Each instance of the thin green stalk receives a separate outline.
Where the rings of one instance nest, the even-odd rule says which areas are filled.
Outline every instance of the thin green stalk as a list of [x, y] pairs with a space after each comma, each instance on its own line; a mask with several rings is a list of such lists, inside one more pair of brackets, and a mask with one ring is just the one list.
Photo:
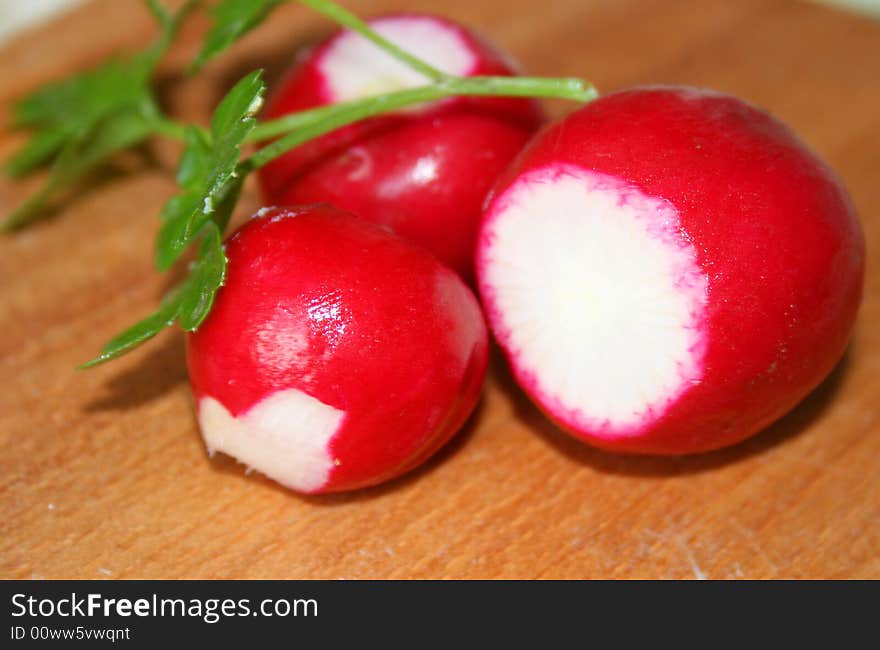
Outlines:
[[460, 78], [450, 77], [439, 83], [302, 111], [261, 123], [255, 127], [247, 139], [249, 141], [261, 141], [319, 124], [325, 120], [334, 120], [338, 114], [349, 115], [352, 111], [363, 116], [356, 119], [362, 119], [417, 103], [461, 95], [478, 96], [507, 96], [559, 98], [582, 102], [592, 101], [599, 95], [594, 87], [578, 79], [568, 78], [496, 77], [476, 77]]
[[160, 24], [162, 29], [159, 37], [153, 45], [145, 51], [144, 55], [151, 61], [151, 68], [155, 65], [168, 49], [176, 36], [183, 20], [197, 5], [197, 0], [187, 0], [172, 17], [163, 6], [155, 0], [147, 0], [147, 5], [153, 15]]
[[300, 0], [301, 3], [306, 5], [341, 25], [361, 35], [395, 58], [426, 77], [430, 80], [437, 82], [445, 79], [449, 76], [425, 61], [407, 52], [379, 34], [363, 21], [337, 4], [323, 0]]
[[598, 93], [593, 85], [576, 78], [557, 78], [498, 76], [475, 76], [473, 77], [452, 78], [442, 84], [448, 89], [450, 95], [529, 97], [557, 98], [586, 103], [598, 98]]
[[[589, 103], [599, 95], [592, 85], [573, 78], [491, 77], [477, 77], [457, 78], [451, 77], [443, 82], [335, 104], [297, 112], [258, 124], [247, 138], [246, 142], [260, 142], [317, 125], [329, 119], [336, 125], [341, 117], [345, 120], [342, 125], [408, 106], [413, 104], [456, 96], [497, 96], [557, 98]], [[154, 131], [158, 134], [180, 140], [185, 138], [186, 125], [163, 117], [157, 117], [153, 123]], [[349, 118], [353, 114], [361, 116], [354, 119]]]
[[[293, 148], [307, 141], [346, 125], [386, 112], [414, 104], [438, 99], [447, 96], [440, 85], [429, 85], [416, 88], [335, 105], [316, 110], [322, 111], [320, 116], [316, 116], [314, 111], [306, 111], [290, 117], [298, 116], [305, 119], [289, 133], [251, 155], [243, 164], [247, 171], [259, 168]], [[286, 128], [282, 132], [290, 130]]]
[[555, 79], [512, 77], [472, 77], [468, 78], [450, 78], [441, 83], [433, 84], [301, 112], [257, 126], [252, 133], [252, 139], [265, 139], [284, 133], [288, 134], [254, 153], [244, 164], [247, 171], [259, 168], [293, 148], [309, 140], [351, 123], [415, 104], [456, 96], [507, 96], [554, 97], [586, 102], [595, 99], [598, 95], [594, 87], [576, 79]]

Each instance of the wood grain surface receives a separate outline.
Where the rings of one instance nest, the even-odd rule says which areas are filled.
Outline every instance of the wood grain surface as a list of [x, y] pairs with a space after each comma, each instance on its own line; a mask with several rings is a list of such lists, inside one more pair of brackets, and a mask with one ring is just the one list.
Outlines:
[[[392, 9], [439, 10], [489, 33], [533, 74], [583, 76], [605, 91], [642, 83], [689, 83], [732, 92], [764, 106], [793, 126], [844, 178], [862, 216], [869, 248], [865, 299], [851, 349], [834, 374], [794, 412], [752, 440], [728, 450], [682, 459], [626, 457], [599, 452], [574, 441], [548, 423], [515, 387], [497, 354], [481, 406], [466, 431], [426, 466], [395, 482], [359, 493], [315, 498], [299, 497], [223, 458], [207, 459], [193, 419], [180, 334], [167, 332], [132, 355], [87, 373], [72, 370], [118, 330], [152, 308], [168, 282], [151, 268], [151, 248], [160, 206], [174, 192], [172, 173], [179, 146], [158, 141], [147, 156], [126, 156], [60, 205], [53, 218], [0, 242], [0, 435], [0, 578], [880, 578], [880, 271], [875, 259], [880, 237], [880, 22], [807, 3], [752, 0], [479, 0], [350, 0], [349, 6], [364, 16]], [[8, 101], [42, 83], [150, 41], [156, 29], [136, 0], [98, 0], [11, 42], [0, 52], [0, 122], [8, 122]], [[194, 79], [183, 74], [208, 24], [193, 16], [161, 67], [158, 82], [164, 106], [182, 119], [203, 122], [222, 93], [247, 70], [265, 66], [270, 83], [289, 64], [297, 47], [328, 33], [326, 21], [292, 4]], [[5, 213], [41, 179], [0, 182], [0, 214]], [[0, 132], [0, 156], [5, 157], [24, 141], [21, 134]], [[236, 217], [241, 219], [259, 206], [252, 186]], [[556, 114], [571, 106], [554, 102]]]

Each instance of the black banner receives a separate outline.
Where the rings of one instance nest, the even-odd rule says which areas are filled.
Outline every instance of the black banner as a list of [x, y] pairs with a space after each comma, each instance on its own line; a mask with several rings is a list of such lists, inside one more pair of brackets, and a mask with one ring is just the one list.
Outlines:
[[[1, 583], [5, 626], [0, 635], [0, 647], [11, 648], [38, 643], [143, 646], [197, 640], [202, 643], [252, 643], [259, 639], [332, 639], [354, 633], [360, 641], [419, 647], [426, 640], [455, 642], [455, 647], [471, 647], [463, 638], [477, 630], [496, 639], [540, 639], [546, 642], [579, 639], [577, 645], [604, 647], [596, 637], [611, 634], [618, 643], [643, 637], [682, 641], [693, 636], [697, 628], [711, 627], [713, 636], [726, 641], [758, 631], [765, 642], [769, 632], [785, 631], [785, 640], [833, 623], [835, 645], [860, 628], [873, 630], [879, 593], [878, 583], [806, 583], [560, 582], [538, 581], [453, 582], [411, 581], [380, 582], [262, 581], [9, 581]], [[876, 632], [864, 639], [876, 641]]]

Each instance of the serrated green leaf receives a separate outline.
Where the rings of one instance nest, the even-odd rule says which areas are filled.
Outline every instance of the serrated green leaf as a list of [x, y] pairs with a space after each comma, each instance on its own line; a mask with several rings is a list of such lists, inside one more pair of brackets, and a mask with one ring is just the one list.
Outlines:
[[263, 78], [263, 70], [259, 69], [252, 72], [241, 79], [226, 95], [214, 111], [211, 122], [211, 131], [214, 141], [218, 142], [227, 135], [230, 130], [240, 126], [244, 122], [256, 115], [262, 106], [265, 89], [265, 84]]
[[161, 213], [162, 223], [157, 237], [155, 262], [158, 269], [164, 271], [171, 267], [181, 253], [194, 238], [185, 230], [192, 214], [197, 213], [201, 215], [200, 226], [209, 221], [213, 221], [221, 232], [225, 231], [241, 192], [244, 178], [239, 177], [230, 182], [221, 200], [207, 217], [204, 213], [204, 197], [196, 192], [188, 192], [174, 196], [165, 205]]
[[260, 108], [265, 90], [261, 70], [248, 75], [235, 86], [221, 103], [214, 115], [211, 136], [196, 128], [190, 128], [186, 135], [187, 144], [182, 154], [178, 180], [183, 192], [168, 200], [162, 210], [162, 224], [156, 242], [156, 264], [161, 269], [168, 269], [195, 238], [202, 239], [198, 254], [187, 278], [158, 311], [111, 341], [98, 357], [82, 367], [90, 367], [121, 355], [154, 335], [177, 320], [182, 329], [191, 331], [198, 327], [211, 310], [216, 292], [222, 284], [225, 276], [226, 260], [222, 245], [222, 235], [242, 189], [244, 173], [239, 167], [241, 144], [255, 125], [254, 115]]
[[225, 231], [238, 200], [242, 190], [244, 177], [239, 176], [231, 182], [225, 191], [224, 197], [216, 207], [214, 212], [211, 217], [221, 233]]
[[134, 349], [152, 338], [163, 329], [173, 324], [179, 309], [179, 301], [175, 295], [174, 299], [164, 301], [159, 309], [112, 339], [103, 347], [99, 355], [93, 359], [79, 366], [80, 369], [86, 369], [114, 359]]
[[190, 67], [191, 72], [199, 69], [209, 60], [225, 50], [237, 40], [252, 29], [262, 23], [275, 7], [281, 4], [283, 0], [222, 0], [212, 10], [213, 23], [202, 49], [193, 63]]
[[105, 161], [112, 153], [136, 144], [148, 136], [151, 128], [149, 123], [160, 116], [149, 86], [149, 78], [155, 64], [174, 36], [182, 19], [195, 4], [195, 0], [189, 0], [172, 17], [157, 0], [148, 0], [148, 5], [162, 25], [161, 37], [148, 49], [132, 56], [116, 58], [59, 82], [48, 84], [16, 102], [13, 108], [12, 125], [34, 130], [31, 140], [4, 164], [5, 173], [13, 177], [21, 176], [48, 162], [53, 162], [47, 184], [16, 208], [0, 225], [0, 231], [10, 231], [31, 221], [46, 207], [53, 193], [88, 170]]
[[169, 269], [194, 240], [202, 226], [212, 221], [225, 229], [240, 193], [243, 178], [237, 177], [230, 180], [218, 189], [208, 188], [204, 192], [188, 191], [169, 200], [162, 212], [163, 222], [156, 240], [156, 250], [155, 259], [157, 268], [162, 271]]
[[149, 71], [139, 61], [137, 56], [122, 59], [118, 58], [104, 63], [92, 69], [61, 81], [47, 85], [18, 101], [13, 108], [13, 123], [17, 126], [42, 126], [46, 125], [67, 126], [71, 132], [102, 117], [107, 113], [139, 102], [146, 88], [146, 77]]
[[146, 109], [154, 107], [146, 81], [147, 70], [129, 59], [112, 61], [64, 81], [46, 86], [19, 101], [13, 109], [13, 121], [15, 125], [36, 129], [32, 139], [5, 164], [7, 174], [18, 176], [33, 170], [67, 148], [74, 141], [81, 140], [84, 134], [99, 133], [94, 127], [116, 112], [140, 110], [146, 115]]
[[177, 194], [167, 201], [162, 210], [160, 216], [162, 223], [185, 219], [180, 214], [190, 212], [198, 202], [198, 197], [191, 193]]
[[151, 124], [138, 108], [122, 109], [110, 115], [97, 124], [89, 138], [81, 140], [77, 144], [63, 160], [64, 182], [94, 167], [108, 158], [113, 154], [143, 141], [151, 132]]
[[19, 228], [36, 218], [45, 208], [52, 196], [58, 189], [80, 177], [104, 162], [115, 153], [146, 139], [151, 132], [150, 123], [137, 108], [120, 111], [108, 116], [88, 130], [77, 134], [69, 140], [55, 160], [46, 182], [40, 190], [15, 209], [0, 225], [0, 230], [9, 231]]
[[222, 245], [220, 231], [213, 222], [208, 222], [204, 228], [198, 257], [191, 270], [185, 286], [181, 294], [179, 312], [179, 326], [186, 331], [193, 331], [198, 327], [210, 311], [217, 289], [222, 286], [225, 275], [226, 260]]
[[186, 132], [186, 146], [181, 157], [177, 177], [177, 182], [183, 189], [197, 189], [210, 172], [212, 159], [212, 151], [210, 139], [207, 133], [203, 130], [193, 126], [188, 126]]
[[225, 277], [226, 261], [219, 230], [214, 223], [208, 222], [199, 234], [202, 240], [197, 258], [191, 268], [188, 277], [179, 285], [166, 294], [158, 310], [110, 340], [102, 349], [97, 357], [79, 366], [80, 369], [86, 369], [114, 359], [134, 349], [152, 338], [162, 330], [173, 325], [176, 320], [185, 331], [194, 331], [203, 321], [210, 311], [217, 291], [222, 285]]
[[254, 116], [261, 107], [265, 90], [261, 71], [256, 71], [244, 77], [226, 96], [216, 110], [212, 120], [211, 136], [191, 130], [187, 132], [187, 145], [182, 155], [178, 180], [184, 192], [169, 201], [163, 209], [163, 222], [156, 240], [156, 265], [161, 270], [167, 270], [187, 248], [204, 225], [213, 219], [221, 229], [225, 228], [241, 188], [244, 172], [239, 163], [242, 143], [257, 123]]
[[186, 229], [191, 219], [192, 214], [201, 211], [203, 202], [200, 192], [193, 190], [173, 197], [167, 201], [162, 211], [162, 218], [163, 222], [157, 236], [155, 248], [155, 263], [158, 270], [164, 271], [170, 268], [190, 243], [191, 238]]

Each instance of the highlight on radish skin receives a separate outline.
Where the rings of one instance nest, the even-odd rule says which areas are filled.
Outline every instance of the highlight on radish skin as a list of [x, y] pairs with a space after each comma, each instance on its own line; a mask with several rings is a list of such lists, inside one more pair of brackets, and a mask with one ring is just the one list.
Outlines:
[[206, 321], [187, 340], [188, 367], [200, 426], [209, 453], [224, 452], [291, 489], [306, 493], [341, 491], [377, 484], [414, 468], [438, 450], [460, 428], [479, 400], [487, 363], [487, 332], [476, 298], [457, 275], [421, 249], [368, 222], [328, 206], [309, 206], [296, 209], [263, 209], [226, 242], [227, 278]]
[[842, 183], [789, 129], [764, 112], [736, 98], [709, 91], [679, 87], [649, 87], [607, 95], [541, 132], [500, 180], [485, 211], [477, 251], [479, 286], [492, 331], [506, 352], [515, 377], [540, 408], [571, 434], [599, 447], [626, 452], [677, 454], [705, 451], [732, 444], [755, 433], [782, 416], [822, 381], [845, 351], [860, 301], [864, 270], [864, 242], [857, 216]]
[[[345, 127], [296, 148], [260, 170], [260, 180], [266, 203], [283, 206], [325, 201], [359, 215], [429, 249], [442, 261], [470, 280], [473, 276], [473, 251], [483, 202], [495, 179], [527, 142], [543, 119], [538, 103], [530, 99], [459, 97], [419, 106]], [[429, 81], [353, 31], [340, 31], [307, 54], [271, 94], [266, 116], [273, 118], [299, 110], [422, 85]], [[468, 29], [442, 18], [421, 14], [396, 14], [368, 21], [379, 34], [448, 74], [459, 76], [516, 74], [511, 60]]]

